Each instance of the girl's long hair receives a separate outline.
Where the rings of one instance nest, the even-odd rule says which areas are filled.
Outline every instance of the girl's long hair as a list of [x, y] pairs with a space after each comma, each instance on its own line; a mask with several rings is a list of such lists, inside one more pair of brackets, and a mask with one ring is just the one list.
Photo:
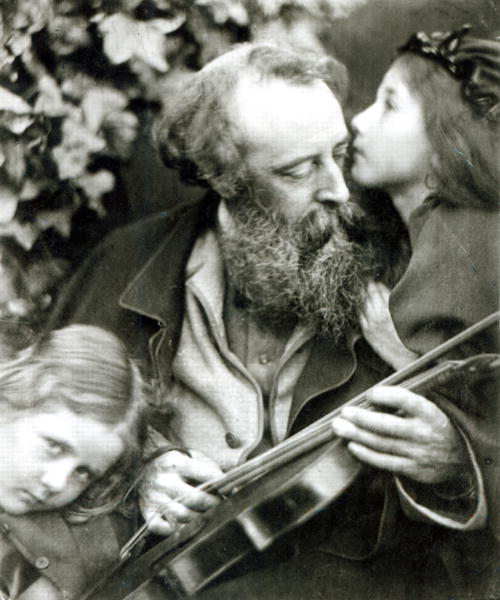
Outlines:
[[73, 521], [84, 521], [93, 516], [111, 512], [118, 507], [127, 512], [123, 502], [126, 491], [135, 479], [141, 458], [141, 450], [146, 431], [144, 412], [148, 390], [134, 362], [130, 359], [124, 346], [113, 334], [98, 327], [86, 325], [73, 325], [52, 332], [35, 344], [19, 352], [14, 359], [0, 365], [0, 412], [15, 412], [37, 409], [49, 411], [63, 407], [77, 414], [85, 416], [112, 427], [124, 442], [124, 451], [118, 460], [103, 477], [90, 485], [81, 496], [65, 509], [66, 518]]
[[395, 61], [403, 67], [409, 87], [421, 99], [426, 127], [426, 131], [435, 155], [435, 161], [429, 179], [431, 190], [441, 199], [451, 204], [488, 209], [497, 209], [499, 204], [500, 176], [500, 126], [498, 122], [484, 117], [475, 112], [469, 100], [464, 97], [462, 90], [462, 82], [451, 75], [437, 62], [406, 51]]

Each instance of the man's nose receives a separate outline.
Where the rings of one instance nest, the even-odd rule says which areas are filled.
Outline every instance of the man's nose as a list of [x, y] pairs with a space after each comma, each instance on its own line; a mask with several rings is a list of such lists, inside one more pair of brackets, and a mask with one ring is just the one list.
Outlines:
[[47, 467], [41, 477], [41, 482], [48, 492], [52, 494], [58, 493], [64, 490], [67, 486], [73, 470], [73, 465], [65, 461], [59, 461], [61, 462], [54, 463]]
[[336, 162], [332, 160], [322, 177], [318, 188], [315, 195], [315, 200], [322, 203], [344, 203], [349, 200], [350, 194], [345, 181], [342, 170]]

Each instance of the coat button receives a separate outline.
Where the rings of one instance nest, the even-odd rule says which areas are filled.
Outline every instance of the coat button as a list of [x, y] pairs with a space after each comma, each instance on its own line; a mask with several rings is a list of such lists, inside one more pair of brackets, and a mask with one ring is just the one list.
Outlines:
[[261, 354], [258, 359], [261, 365], [265, 365], [269, 363], [270, 361], [270, 359], [268, 355], [266, 354]]
[[228, 446], [229, 447], [234, 449], [239, 447], [241, 446], [241, 442], [233, 433], [229, 432], [225, 434], [225, 440]]
[[40, 556], [42, 557], [38, 557], [35, 561], [35, 564], [36, 568], [41, 569], [46, 569], [50, 564], [50, 562], [48, 558], [44, 556]]

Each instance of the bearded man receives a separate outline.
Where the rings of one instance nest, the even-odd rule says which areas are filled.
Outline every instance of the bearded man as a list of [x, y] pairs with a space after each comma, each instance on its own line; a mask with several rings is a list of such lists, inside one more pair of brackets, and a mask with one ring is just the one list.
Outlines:
[[[365, 342], [357, 325], [365, 294], [368, 260], [365, 250], [350, 239], [353, 217], [342, 169], [349, 136], [338, 101], [316, 59], [269, 46], [247, 44], [214, 60], [190, 79], [176, 97], [157, 135], [164, 163], [178, 168], [185, 179], [203, 182], [211, 188], [203, 200], [132, 225], [111, 234], [91, 255], [62, 297], [53, 323], [82, 322], [104, 326], [118, 334], [137, 358], [150, 368], [158, 389], [158, 405], [150, 424], [166, 437], [152, 432], [151, 444], [160, 448], [141, 489], [143, 513], [152, 531], [164, 535], [216, 504], [219, 500], [196, 487], [269, 448], [376, 383], [390, 371]], [[417, 587], [419, 554], [440, 526], [466, 530], [482, 526], [485, 516], [480, 475], [465, 439], [441, 410], [424, 398], [401, 388], [381, 388], [370, 395], [375, 410], [353, 409], [332, 425], [338, 434], [351, 439], [350, 451], [370, 466], [342, 498], [271, 551], [253, 557], [201, 595], [216, 598], [320, 598], [410, 598]], [[457, 493], [464, 473], [469, 474], [473, 492]], [[344, 77], [340, 70], [332, 84], [333, 89]], [[406, 513], [421, 521], [413, 524], [402, 513]]]

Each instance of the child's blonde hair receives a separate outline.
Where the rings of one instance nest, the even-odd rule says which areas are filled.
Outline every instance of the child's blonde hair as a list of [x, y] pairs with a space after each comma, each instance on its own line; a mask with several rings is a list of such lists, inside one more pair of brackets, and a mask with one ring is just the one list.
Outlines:
[[73, 325], [51, 332], [38, 342], [18, 353], [14, 359], [0, 365], [0, 412], [31, 410], [50, 411], [61, 406], [77, 414], [81, 414], [113, 427], [124, 443], [125, 450], [117, 462], [104, 477], [92, 484], [66, 511], [67, 519], [82, 521], [94, 515], [112, 512], [121, 502], [139, 466], [141, 448], [145, 435], [145, 422], [144, 411], [147, 388], [134, 362], [130, 359], [124, 346], [114, 334], [98, 327], [87, 325]]

